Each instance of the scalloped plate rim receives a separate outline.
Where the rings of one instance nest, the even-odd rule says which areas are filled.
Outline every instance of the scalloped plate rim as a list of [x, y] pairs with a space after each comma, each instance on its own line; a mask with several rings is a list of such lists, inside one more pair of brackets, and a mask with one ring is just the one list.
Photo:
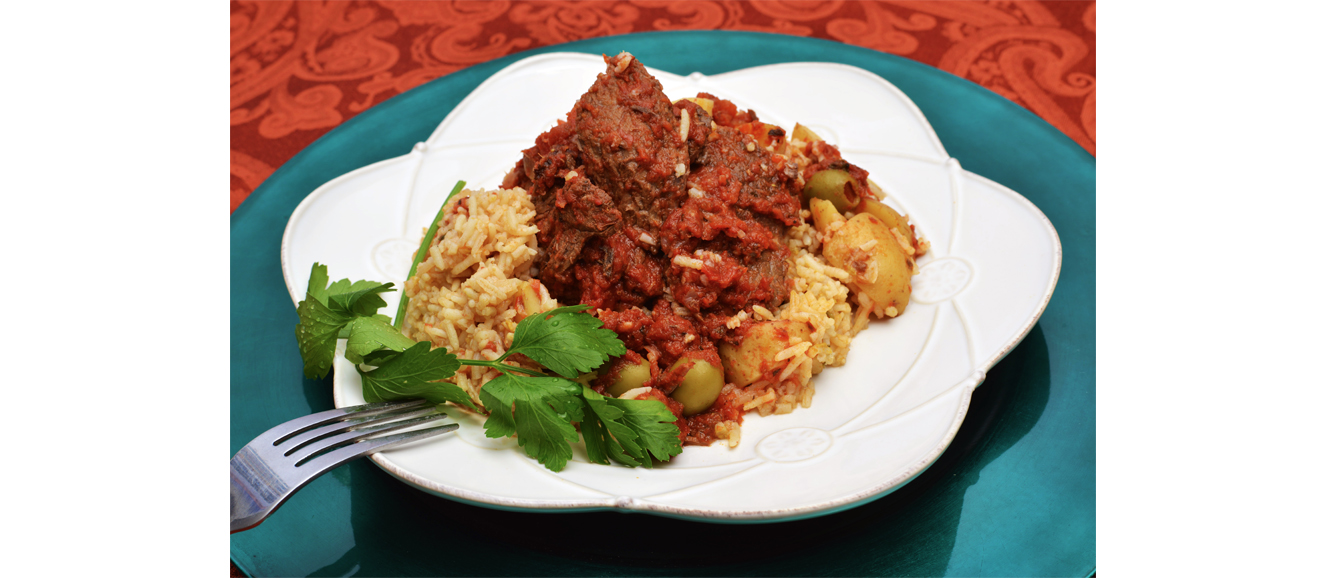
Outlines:
[[[909, 413], [959, 389], [961, 394], [957, 409], [941, 442], [905, 468], [902, 472], [866, 489], [803, 506], [785, 508], [733, 509], [695, 508], [662, 504], [639, 498], [609, 497], [590, 499], [541, 499], [511, 498], [459, 488], [417, 475], [393, 462], [381, 453], [371, 455], [370, 459], [385, 471], [409, 485], [438, 496], [484, 507], [526, 512], [578, 512], [612, 510], [646, 513], [689, 520], [723, 523], [759, 523], [788, 521], [828, 514], [864, 504], [889, 494], [925, 471], [947, 449], [965, 419], [972, 393], [984, 380], [985, 373], [1016, 347], [1036, 324], [1048, 305], [1062, 270], [1063, 249], [1056, 229], [1040, 209], [1022, 195], [998, 183], [959, 167], [962, 176], [979, 180], [1016, 201], [1043, 224], [1053, 243], [1053, 265], [1045, 291], [1034, 312], [1014, 335], [1008, 338], [996, 354], [978, 366], [973, 375], [904, 412]], [[598, 59], [582, 53], [552, 52], [518, 60], [484, 80], [451, 111], [423, 142], [417, 144], [406, 154], [376, 162], [343, 174], [321, 185], [300, 202], [289, 218], [281, 242], [282, 274], [293, 302], [299, 303], [288, 266], [292, 231], [307, 209], [339, 183], [419, 155], [489, 84], [523, 67], [537, 65], [538, 61], [572, 57]], [[741, 69], [707, 76], [714, 79], [768, 69], [812, 65], [837, 68], [877, 81], [907, 106], [914, 117], [921, 120], [931, 145], [944, 155], [943, 159], [922, 159], [932, 163], [957, 162], [948, 153], [929, 122], [912, 100], [893, 84], [869, 71], [854, 66], [832, 62], [784, 62]], [[335, 387], [333, 393], [336, 407], [346, 405]], [[674, 77], [691, 78], [699, 73], [684, 76], [666, 73]]]

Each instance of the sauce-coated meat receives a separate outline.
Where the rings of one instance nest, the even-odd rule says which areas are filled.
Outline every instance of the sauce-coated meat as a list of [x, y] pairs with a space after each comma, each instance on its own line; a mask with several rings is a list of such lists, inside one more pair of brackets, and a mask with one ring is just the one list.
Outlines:
[[661, 86], [636, 59], [628, 56], [609, 59], [609, 68], [581, 98], [572, 111], [581, 158], [590, 179], [610, 190], [627, 223], [649, 234], [657, 232], [663, 220], [685, 197], [685, 174], [689, 163], [687, 150], [679, 135], [679, 121]]
[[[740, 111], [730, 102], [702, 93], [713, 102], [713, 114], [691, 101], [669, 102], [657, 80], [634, 58], [625, 53], [605, 59], [607, 68], [562, 121], [538, 138], [503, 184], [526, 187], [534, 201], [541, 253], [536, 262], [538, 277], [560, 302], [590, 304], [608, 329], [616, 331], [636, 359], [647, 359], [652, 377], [646, 384], [665, 394], [676, 388], [682, 372], [666, 369], [683, 356], [721, 366], [716, 343], [735, 339], [726, 325], [731, 317], [758, 304], [773, 311], [788, 298], [789, 252], [782, 240], [787, 227], [801, 224], [796, 165], [764, 148], [749, 131], [757, 119], [753, 111]], [[684, 419], [693, 426], [682, 430], [689, 443], [710, 443], [716, 422], [741, 419], [728, 394], [710, 411]]]

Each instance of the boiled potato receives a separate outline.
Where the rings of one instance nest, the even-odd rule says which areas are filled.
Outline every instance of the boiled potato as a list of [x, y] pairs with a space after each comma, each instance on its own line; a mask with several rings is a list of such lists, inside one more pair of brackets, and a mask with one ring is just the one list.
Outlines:
[[516, 321], [519, 321], [535, 313], [542, 311], [542, 301], [538, 292], [530, 282], [521, 281], [519, 297], [519, 302], [517, 308]]
[[865, 212], [880, 218], [888, 229], [896, 230], [902, 239], [899, 243], [907, 257], [908, 263], [914, 275], [918, 271], [915, 261], [916, 255], [916, 241], [915, 234], [910, 225], [906, 216], [901, 215], [890, 207], [872, 199], [866, 199], [865, 204]]
[[876, 315], [894, 317], [903, 313], [909, 301], [911, 289], [910, 279], [914, 270], [914, 264], [883, 220], [869, 212], [856, 215], [835, 230], [830, 224], [843, 218], [827, 201], [812, 202], [811, 208], [817, 230], [826, 235], [823, 252], [825, 258], [832, 265], [846, 271], [854, 277], [847, 284], [871, 298]]
[[775, 356], [784, 349], [802, 341], [810, 340], [811, 328], [806, 322], [790, 320], [777, 320], [748, 325], [743, 324], [740, 334], [740, 345], [725, 343], [719, 344], [719, 352], [727, 377], [735, 386], [744, 387], [758, 380], [764, 375], [781, 371], [786, 364], [786, 360], [776, 361]]
[[786, 138], [786, 134], [779, 126], [767, 123], [758, 123], [758, 128], [753, 135], [756, 139], [760, 147], [768, 147], [785, 142]]
[[841, 221], [845, 222], [845, 219], [839, 211], [835, 208], [831, 202], [813, 197], [810, 201], [810, 210], [812, 214], [812, 218], [816, 229], [826, 235], [830, 234], [832, 227], [832, 223]]
[[693, 102], [711, 116], [713, 112], [714, 101], [706, 98], [692, 97], [681, 99]]
[[880, 218], [888, 229], [897, 231], [895, 238], [904, 252], [913, 275], [917, 273], [918, 269], [915, 260], [917, 256], [915, 234], [910, 225], [907, 217], [900, 214], [890, 207], [872, 199], [867, 199], [865, 203], [865, 212]]
[[671, 392], [671, 398], [683, 404], [683, 416], [690, 416], [700, 413], [710, 408], [716, 400], [725, 382], [722, 369], [702, 360], [697, 360], [686, 357], [681, 357], [671, 366], [670, 370], [686, 364], [693, 362], [691, 368], [687, 371], [680, 384]]
[[899, 232], [907, 241], [908, 246], [915, 245], [914, 234], [909, 224], [907, 217], [901, 215], [892, 208], [878, 201], [871, 199], [866, 199], [865, 206], [865, 212], [875, 216], [882, 220], [887, 228], [897, 228]]
[[792, 137], [798, 140], [809, 142], [814, 141], [822, 141], [822, 138], [808, 128], [798, 123], [794, 127], [792, 134]]
[[871, 179], [867, 178], [867, 185], [870, 190], [876, 197], [881, 199], [885, 197], [886, 195], [882, 188]]

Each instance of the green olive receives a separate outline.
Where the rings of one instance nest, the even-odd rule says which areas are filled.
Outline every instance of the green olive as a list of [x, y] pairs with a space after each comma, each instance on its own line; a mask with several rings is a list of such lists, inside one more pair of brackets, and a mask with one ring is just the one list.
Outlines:
[[626, 365], [618, 371], [612, 384], [606, 388], [606, 392], [614, 397], [618, 397], [630, 390], [641, 387], [651, 376], [649, 362], [642, 360], [640, 362]]
[[724, 384], [724, 375], [722, 369], [702, 360], [694, 360], [683, 356], [673, 364], [672, 369], [687, 363], [694, 362], [692, 366], [686, 373], [680, 385], [672, 392], [671, 397], [675, 400], [683, 404], [683, 416], [691, 416], [709, 409], [716, 400]]
[[860, 201], [860, 186], [847, 171], [836, 169], [826, 169], [815, 173], [805, 184], [803, 191], [808, 198], [819, 198], [831, 202], [838, 211], [842, 212], [855, 209]]

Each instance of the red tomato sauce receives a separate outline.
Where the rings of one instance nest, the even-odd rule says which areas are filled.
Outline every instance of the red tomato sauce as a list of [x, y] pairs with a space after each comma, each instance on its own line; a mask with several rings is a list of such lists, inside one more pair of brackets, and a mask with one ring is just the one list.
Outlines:
[[593, 387], [602, 392], [626, 363], [648, 362], [651, 378], [644, 384], [673, 410], [684, 443], [707, 445], [715, 440], [714, 426], [723, 421], [741, 421], [743, 413], [730, 386], [707, 411], [683, 419], [681, 404], [670, 398], [691, 364], [672, 367], [682, 357], [722, 367], [716, 345], [738, 339], [726, 325], [733, 316], [757, 304], [774, 311], [789, 297], [789, 251], [780, 240], [788, 227], [801, 224], [800, 185], [796, 164], [771, 151], [787, 138], [782, 128], [760, 122], [755, 112], [740, 110], [731, 102], [706, 93], [698, 95], [713, 101], [712, 114], [692, 101], [669, 102], [657, 81], [636, 61], [605, 57], [608, 67], [562, 121], [538, 137], [504, 181], [504, 186], [526, 188], [535, 204], [540, 254], [535, 263], [537, 277], [560, 302], [591, 305], [606, 328], [616, 331], [631, 353], [602, 367]]

